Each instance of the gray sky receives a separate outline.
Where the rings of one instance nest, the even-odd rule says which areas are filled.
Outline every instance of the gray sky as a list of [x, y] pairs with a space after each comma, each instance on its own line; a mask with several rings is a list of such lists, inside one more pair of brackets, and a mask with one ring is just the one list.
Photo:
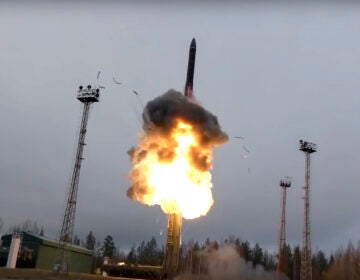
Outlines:
[[[287, 238], [292, 245], [301, 244], [305, 163], [304, 155], [298, 149], [298, 140], [304, 139], [318, 144], [318, 152], [313, 155], [311, 191], [312, 247], [330, 251], [346, 244], [350, 238], [355, 243], [360, 237], [359, 200], [360, 132], [359, 90], [360, 56], [360, 6], [353, 4], [299, 4], [286, 5], [279, 2], [264, 4], [201, 2], [192, 3], [142, 2], [80, 1], [76, 4], [32, 1], [26, 2], [0, 1], [0, 126], [1, 130], [0, 185], [0, 213], [6, 228], [30, 218], [45, 226], [47, 236], [57, 237], [71, 175], [80, 123], [82, 104], [75, 98], [77, 86], [98, 83], [106, 87], [99, 104], [95, 104], [91, 112], [81, 173], [75, 231], [83, 239], [91, 229], [101, 241], [107, 233], [112, 235], [120, 248], [156, 236], [161, 242], [166, 231], [166, 217], [158, 207], [148, 207], [129, 200], [125, 194], [129, 185], [127, 175], [131, 167], [126, 151], [136, 143], [141, 127], [138, 116], [143, 108], [131, 89], [140, 93], [141, 101], [145, 103], [171, 88], [184, 90], [189, 44], [194, 36], [198, 42], [194, 86], [195, 95], [205, 107], [217, 116], [223, 128], [230, 136], [244, 136], [245, 140], [233, 139], [215, 151], [213, 173], [215, 203], [207, 217], [183, 223], [183, 240], [213, 238], [220, 240], [232, 233], [271, 250], [277, 247], [280, 209], [280, 179], [285, 176], [293, 177], [293, 185], [288, 193]], [[244, 159], [243, 143], [250, 150], [249, 157]], [[117, 85], [112, 81], [113, 77], [125, 84]], [[99, 69], [101, 74], [98, 82], [96, 76]]]

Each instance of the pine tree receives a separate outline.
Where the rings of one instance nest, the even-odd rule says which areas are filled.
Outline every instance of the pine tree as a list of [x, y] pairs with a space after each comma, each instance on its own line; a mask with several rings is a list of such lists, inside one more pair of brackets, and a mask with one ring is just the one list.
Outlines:
[[143, 240], [141, 243], [137, 248], [136, 253], [137, 251], [137, 256], [136, 261], [140, 264], [156, 265], [160, 265], [162, 263], [163, 257], [163, 251], [158, 248], [156, 240], [154, 236], [153, 236], [150, 241], [144, 242]]
[[76, 234], [75, 234], [73, 242], [74, 245], [80, 246], [80, 240]]
[[313, 280], [322, 280], [323, 278], [322, 276], [327, 269], [328, 267], [328, 261], [323, 251], [319, 250], [313, 257], [313, 271], [312, 276]]
[[240, 247], [241, 245], [240, 251], [240, 255], [246, 262], [250, 261], [251, 256], [251, 252], [250, 245], [248, 241], [243, 241], [245, 242], [241, 242]]
[[253, 265], [255, 266], [259, 264], [263, 264], [263, 251], [261, 247], [260, 247], [258, 243], [257, 242], [252, 250], [252, 253], [251, 253]]
[[86, 242], [85, 247], [89, 250], [95, 251], [93, 250], [95, 250], [96, 240], [91, 230], [88, 235], [86, 237]]
[[116, 253], [116, 249], [115, 244], [112, 237], [113, 236], [107, 235], [104, 240], [102, 248], [102, 256], [105, 257], [113, 258]]
[[134, 244], [131, 248], [131, 249], [126, 257], [126, 262], [132, 264], [136, 264], [137, 262], [137, 257], [135, 247], [135, 246]]
[[301, 251], [299, 246], [296, 246], [293, 251], [293, 268], [292, 279], [294, 280], [298, 280], [300, 279], [301, 265]]

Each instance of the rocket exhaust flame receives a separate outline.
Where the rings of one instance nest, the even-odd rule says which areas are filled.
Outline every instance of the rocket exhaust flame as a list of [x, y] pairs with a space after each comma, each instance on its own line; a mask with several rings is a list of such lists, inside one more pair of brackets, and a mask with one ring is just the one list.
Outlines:
[[143, 127], [144, 131], [141, 136], [139, 145], [128, 152], [134, 165], [129, 177], [132, 184], [127, 193], [130, 199], [135, 200], [147, 205], [160, 205], [163, 211], [168, 214], [174, 213], [180, 214], [187, 219], [193, 219], [207, 214], [213, 203], [211, 176], [209, 171], [212, 166], [212, 151], [215, 146], [222, 144], [228, 140], [228, 136], [222, 131], [216, 117], [196, 103], [190, 101], [180, 92], [169, 90], [168, 92], [148, 103], [145, 108], [143, 114], [144, 123]]

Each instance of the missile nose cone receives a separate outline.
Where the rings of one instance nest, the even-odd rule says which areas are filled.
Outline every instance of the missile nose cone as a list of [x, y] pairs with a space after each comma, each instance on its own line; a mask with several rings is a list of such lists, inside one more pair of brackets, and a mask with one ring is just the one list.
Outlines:
[[191, 42], [190, 48], [196, 48], [196, 41], [194, 37]]

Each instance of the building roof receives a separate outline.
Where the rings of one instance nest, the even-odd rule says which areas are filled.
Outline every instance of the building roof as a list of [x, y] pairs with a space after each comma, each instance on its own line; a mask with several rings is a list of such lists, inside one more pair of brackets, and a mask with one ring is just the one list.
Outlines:
[[[59, 240], [53, 239], [38, 235], [27, 232], [22, 232], [23, 236], [23, 244], [27, 241], [37, 242], [43, 245], [49, 246], [51, 247], [55, 247], [55, 248], [59, 246]], [[76, 252], [88, 255], [93, 255], [93, 251], [87, 249], [76, 245], [70, 244], [66, 246], [73, 252]], [[7, 239], [11, 239], [12, 234], [6, 234], [1, 237], [2, 240]]]

